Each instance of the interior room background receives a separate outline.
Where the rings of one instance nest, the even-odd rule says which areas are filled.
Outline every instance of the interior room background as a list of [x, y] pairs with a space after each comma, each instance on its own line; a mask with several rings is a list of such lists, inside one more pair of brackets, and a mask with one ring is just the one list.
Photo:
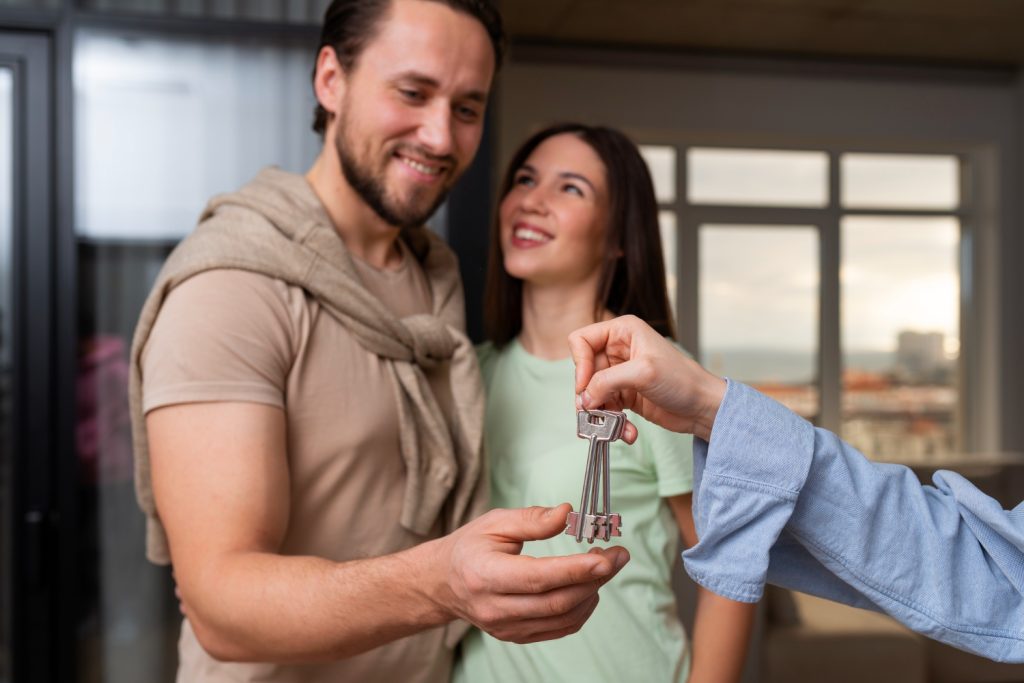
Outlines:
[[[713, 371], [756, 385], [819, 425], [839, 432], [875, 459], [912, 465], [925, 482], [937, 467], [960, 470], [1009, 507], [1024, 499], [1024, 375], [1016, 351], [1024, 346], [1022, 242], [1024, 143], [1024, 8], [995, 0], [973, 2], [772, 0], [762, 3], [581, 0], [507, 0], [503, 8], [511, 38], [509, 61], [497, 80], [481, 153], [431, 225], [460, 253], [471, 333], [479, 339], [487, 235], [498, 177], [517, 144], [541, 125], [568, 119], [619, 126], [640, 143], [656, 182], [670, 289], [682, 343]], [[208, 196], [237, 188], [267, 163], [301, 173], [320, 149], [312, 130], [310, 76], [324, 0], [0, 0], [0, 681], [172, 681], [179, 615], [169, 571], [146, 564], [142, 551], [143, 519], [134, 502], [126, 391], [130, 333], [149, 286], [170, 250], [192, 227]], [[766, 601], [745, 680], [1024, 681], [1020, 667], [1000, 667], [929, 644], [880, 617], [773, 591]], [[677, 571], [681, 612], [692, 613], [692, 585]]]

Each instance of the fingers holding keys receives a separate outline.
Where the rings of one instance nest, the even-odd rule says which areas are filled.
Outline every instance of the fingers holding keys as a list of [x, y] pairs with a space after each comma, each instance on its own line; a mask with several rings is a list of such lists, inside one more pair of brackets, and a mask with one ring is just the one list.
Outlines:
[[628, 552], [622, 548], [609, 548], [570, 556], [537, 558], [519, 555], [524, 541], [548, 538], [562, 532], [569, 506], [565, 504], [554, 508], [529, 508], [521, 510], [493, 510], [440, 541], [446, 560], [447, 574], [442, 585], [442, 602], [453, 615], [465, 619], [498, 638], [518, 642], [534, 642], [572, 633], [579, 629], [596, 607], [598, 589], [615, 575], [629, 560]]
[[[622, 433], [620, 439], [629, 444], [634, 444], [638, 436], [638, 431], [634, 424], [629, 421], [627, 416], [625, 420]], [[626, 407], [617, 400], [612, 400], [605, 403], [599, 404], [601, 408], [612, 410], [621, 410]], [[583, 398], [581, 394], [576, 394], [576, 411], [584, 410]], [[596, 402], [591, 398], [589, 401], [592, 409]]]
[[726, 387], [725, 381], [709, 373], [667, 340], [635, 316], [622, 317], [584, 327], [570, 334], [569, 344], [576, 366], [576, 390], [583, 408], [588, 409], [616, 404], [634, 411], [651, 421], [673, 431], [689, 433], [708, 439]]

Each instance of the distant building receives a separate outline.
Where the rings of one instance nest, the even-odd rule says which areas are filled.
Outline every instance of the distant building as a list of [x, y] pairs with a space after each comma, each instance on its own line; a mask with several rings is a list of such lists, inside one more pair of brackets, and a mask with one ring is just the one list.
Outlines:
[[944, 354], [944, 337], [942, 333], [932, 332], [901, 331], [898, 335], [898, 342], [896, 358], [896, 373], [902, 381], [909, 383], [926, 383], [943, 382], [950, 364]]

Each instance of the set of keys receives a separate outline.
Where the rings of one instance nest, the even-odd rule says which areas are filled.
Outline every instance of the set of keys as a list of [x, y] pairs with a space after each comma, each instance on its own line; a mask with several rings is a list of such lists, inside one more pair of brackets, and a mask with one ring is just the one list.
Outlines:
[[578, 410], [577, 415], [577, 433], [580, 438], [589, 440], [589, 451], [583, 486], [581, 503], [577, 511], [570, 512], [567, 517], [565, 534], [575, 536], [578, 543], [585, 539], [591, 543], [595, 540], [606, 541], [615, 536], [620, 536], [621, 516], [611, 511], [609, 444], [621, 437], [626, 421], [625, 413], [618, 411], [592, 410]]

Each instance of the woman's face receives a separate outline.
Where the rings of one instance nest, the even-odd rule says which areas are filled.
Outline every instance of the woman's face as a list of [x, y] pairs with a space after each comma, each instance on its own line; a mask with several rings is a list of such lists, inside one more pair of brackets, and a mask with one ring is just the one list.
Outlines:
[[574, 285], [591, 280], [597, 282], [605, 254], [605, 240], [609, 209], [606, 169], [595, 151], [575, 134], [565, 133], [548, 138], [532, 152], [522, 167], [516, 170], [512, 186], [500, 205], [500, 236], [505, 268], [510, 275], [536, 285]]

